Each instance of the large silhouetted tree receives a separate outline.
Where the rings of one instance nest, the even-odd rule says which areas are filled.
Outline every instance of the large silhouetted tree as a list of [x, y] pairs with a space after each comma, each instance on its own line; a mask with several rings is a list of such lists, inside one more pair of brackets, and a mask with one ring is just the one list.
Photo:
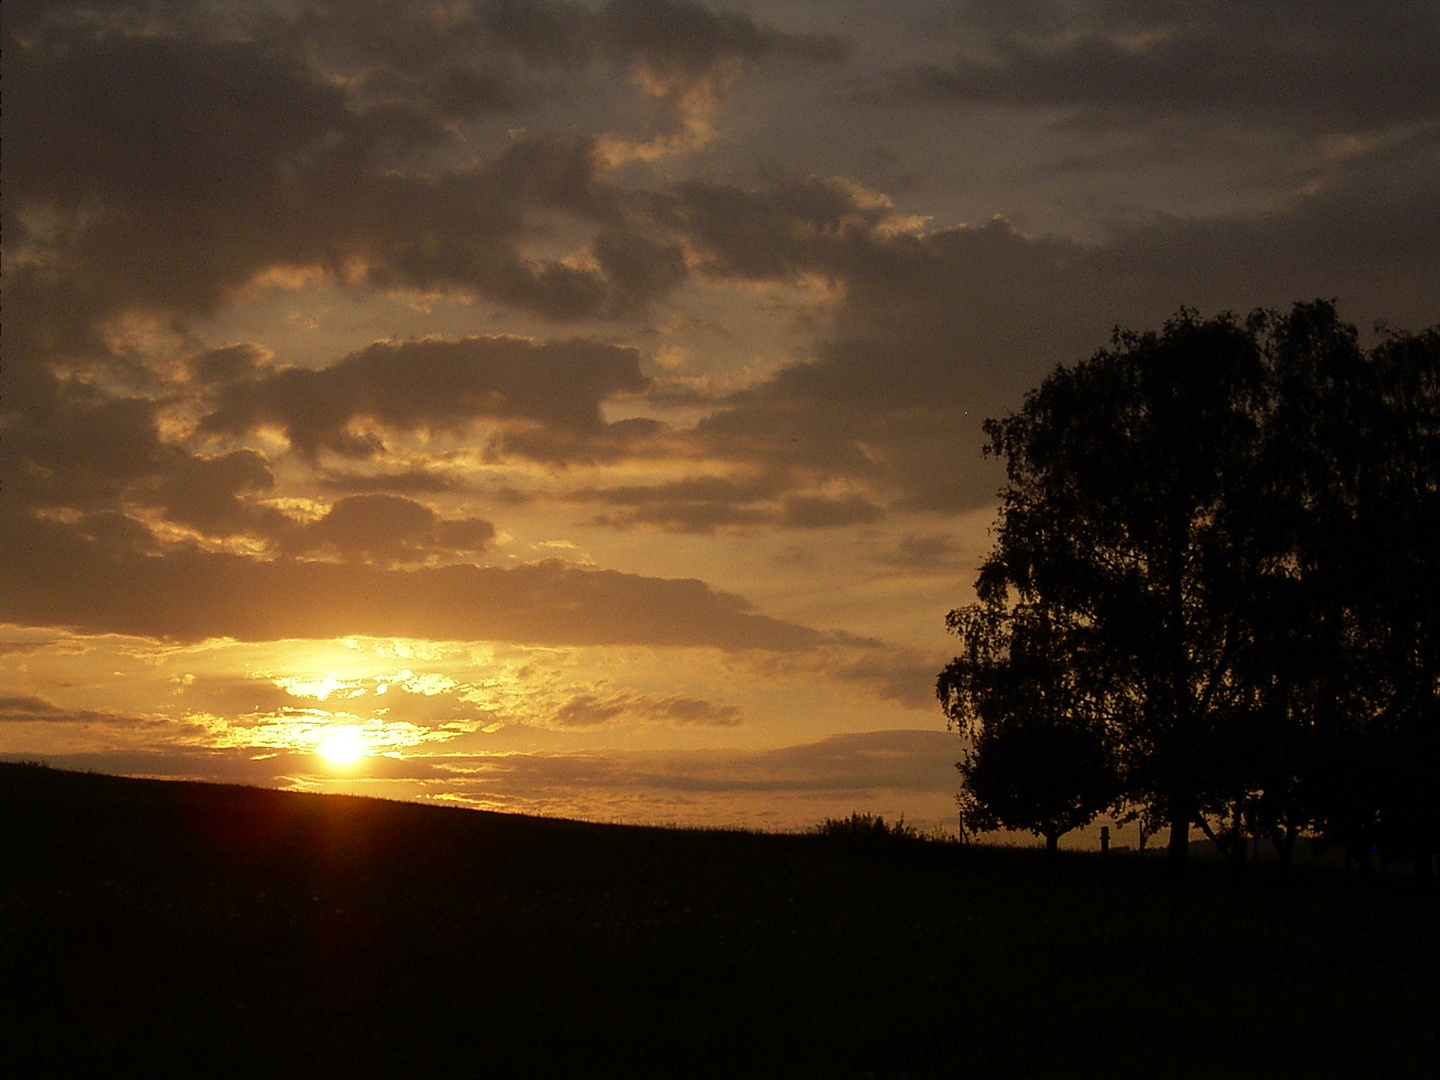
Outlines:
[[[1428, 872], [1440, 821], [1440, 409], [1440, 330], [1390, 336], [1368, 352], [1328, 302], [1316, 301], [1284, 313], [1256, 312], [1243, 323], [1228, 315], [1205, 320], [1184, 309], [1158, 333], [1117, 332], [1111, 346], [1078, 365], [1058, 367], [1008, 418], [986, 422], [987, 449], [1007, 467], [995, 545], [976, 580], [977, 602], [949, 615], [962, 647], [936, 684], [947, 713], [974, 740], [964, 763], [964, 804], [973, 820], [1054, 834], [1093, 817], [1107, 771], [1115, 800], [1169, 825], [1169, 854], [1183, 859], [1192, 824], [1237, 856], [1246, 829], [1264, 831], [1286, 858], [1299, 832], [1318, 827], [1360, 848], [1384, 843]], [[1232, 831], [1211, 828], [1228, 815]]]
[[1416, 858], [1418, 871], [1428, 873], [1440, 819], [1440, 719], [1436, 688], [1440, 680], [1440, 329], [1414, 335], [1393, 333], [1368, 353], [1359, 346], [1354, 329], [1340, 322], [1331, 304], [1298, 305], [1272, 334], [1276, 395], [1270, 442], [1271, 507], [1289, 507], [1285, 522], [1299, 609], [1274, 633], [1293, 642], [1276, 686], [1310, 712], [1304, 725], [1310, 745], [1307, 803], [1315, 824], [1362, 852], [1377, 847]]
[[1440, 828], [1440, 328], [1433, 328], [1422, 335], [1392, 335], [1372, 356], [1379, 388], [1373, 448], [1365, 457], [1366, 467], [1374, 471], [1373, 488], [1358, 508], [1359, 526], [1377, 542], [1359, 591], [1361, 617], [1372, 630], [1370, 649], [1383, 673], [1384, 703], [1381, 719], [1387, 741], [1395, 746], [1381, 810], [1382, 824], [1417, 861], [1417, 870], [1428, 876]]
[[[988, 451], [1004, 459], [1007, 470], [995, 547], [980, 571], [977, 610], [988, 610], [995, 626], [1022, 610], [1034, 610], [1065, 626], [1071, 648], [1108, 682], [1107, 696], [1125, 707], [1114, 710], [1112, 737], [1128, 795], [1170, 826], [1170, 854], [1184, 857], [1190, 826], [1222, 791], [1214, 756], [1216, 724], [1237, 705], [1232, 677], [1245, 630], [1246, 581], [1257, 559], [1249, 511], [1263, 433], [1265, 366], [1254, 332], [1227, 316], [1204, 321], [1184, 309], [1158, 334], [1117, 333], [1112, 345], [1081, 364], [1057, 368], [1008, 418], [987, 421]], [[983, 660], [972, 641], [946, 672], [964, 672]], [[951, 696], [951, 709], [968, 707]]]

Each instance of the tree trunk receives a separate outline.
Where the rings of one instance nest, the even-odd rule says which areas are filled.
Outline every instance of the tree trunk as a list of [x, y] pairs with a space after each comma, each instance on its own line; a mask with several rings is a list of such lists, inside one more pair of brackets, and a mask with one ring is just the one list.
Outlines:
[[1058, 834], [1051, 834], [1045, 836], [1046, 844], [1046, 857], [1048, 862], [1054, 863], [1058, 857]]
[[1229, 840], [1231, 847], [1231, 854], [1233, 862], [1237, 870], [1244, 871], [1246, 867], [1246, 849], [1247, 845], [1243, 819], [1238, 802], [1233, 811]]
[[1276, 847], [1278, 867], [1282, 874], [1288, 875], [1293, 865], [1293, 853], [1299, 830], [1292, 827], [1276, 830], [1272, 837]]
[[1177, 812], [1172, 814], [1167, 849], [1167, 861], [1173, 865], [1183, 865], [1188, 859], [1190, 821], [1188, 813]]

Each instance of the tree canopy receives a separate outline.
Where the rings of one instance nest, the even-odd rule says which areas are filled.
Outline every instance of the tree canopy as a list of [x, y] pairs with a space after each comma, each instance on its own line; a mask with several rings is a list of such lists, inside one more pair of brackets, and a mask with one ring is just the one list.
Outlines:
[[1194, 826], [1234, 852], [1242, 829], [1265, 832], [1286, 855], [1299, 832], [1317, 828], [1357, 847], [1380, 840], [1429, 864], [1437, 825], [1437, 717], [1440, 496], [1440, 330], [1387, 334], [1368, 352], [1330, 302], [1318, 301], [1275, 312], [1207, 318], [1184, 308], [1158, 332], [1122, 332], [1085, 362], [1056, 368], [1010, 416], [986, 422], [987, 453], [1003, 458], [1007, 472], [993, 549], [979, 570], [975, 603], [949, 614], [961, 652], [940, 674], [936, 690], [950, 719], [972, 740], [962, 769], [962, 807], [972, 826], [1026, 829], [1053, 839], [1108, 809], [1140, 815], [1151, 827], [1168, 826], [1170, 855], [1183, 859]]

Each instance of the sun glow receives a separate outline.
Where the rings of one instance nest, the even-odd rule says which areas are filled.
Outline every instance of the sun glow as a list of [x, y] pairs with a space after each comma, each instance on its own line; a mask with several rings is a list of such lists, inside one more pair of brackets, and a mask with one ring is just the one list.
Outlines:
[[334, 765], [347, 766], [353, 764], [361, 758], [368, 755], [370, 748], [368, 741], [358, 732], [350, 728], [345, 728], [333, 732], [324, 737], [316, 747], [317, 753]]

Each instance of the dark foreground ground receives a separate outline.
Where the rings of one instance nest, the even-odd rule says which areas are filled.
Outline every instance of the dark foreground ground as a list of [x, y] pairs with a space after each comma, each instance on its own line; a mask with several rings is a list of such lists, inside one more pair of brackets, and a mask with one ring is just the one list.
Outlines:
[[849, 845], [824, 838], [599, 826], [351, 798], [114, 778], [0, 764], [0, 1071], [9, 1076], [95, 1075], [377, 1077], [1433, 1077], [1440, 1058], [1440, 945], [1436, 902], [1397, 882], [1365, 883], [1327, 871], [1284, 884], [1201, 866], [1177, 883], [1151, 858], [1076, 856], [1049, 870], [1029, 852], [924, 844]]

